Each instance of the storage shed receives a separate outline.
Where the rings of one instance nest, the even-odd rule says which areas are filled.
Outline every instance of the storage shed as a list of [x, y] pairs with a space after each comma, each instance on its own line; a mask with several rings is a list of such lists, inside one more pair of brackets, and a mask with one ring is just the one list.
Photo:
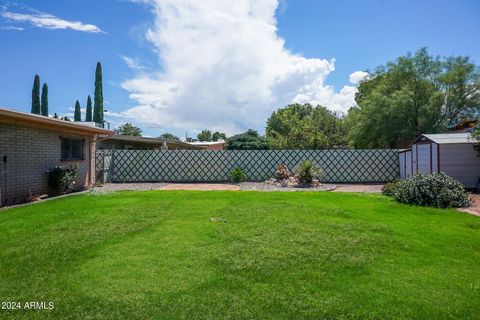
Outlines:
[[445, 134], [424, 134], [420, 136], [411, 144], [410, 148], [399, 152], [400, 168], [400, 175], [402, 179], [408, 178], [418, 173], [434, 173], [443, 172], [461, 182], [468, 188], [476, 188], [480, 177], [480, 158], [477, 152], [474, 148], [475, 143], [479, 143], [476, 139], [472, 138], [470, 133], [447, 133]]

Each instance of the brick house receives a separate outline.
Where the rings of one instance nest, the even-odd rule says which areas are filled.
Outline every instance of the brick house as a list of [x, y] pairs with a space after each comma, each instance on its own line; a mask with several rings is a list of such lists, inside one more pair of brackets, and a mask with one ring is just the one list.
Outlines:
[[76, 189], [82, 189], [95, 183], [95, 140], [113, 134], [111, 131], [76, 122], [70, 122], [38, 115], [0, 108], [0, 206], [24, 202], [32, 195], [49, 194], [47, 170], [60, 165], [68, 166], [74, 164], [78, 165], [76, 184]]

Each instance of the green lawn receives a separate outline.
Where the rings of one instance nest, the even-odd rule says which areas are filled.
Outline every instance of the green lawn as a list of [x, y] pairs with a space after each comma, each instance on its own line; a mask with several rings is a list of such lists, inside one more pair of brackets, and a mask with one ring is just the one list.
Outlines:
[[[287, 193], [154, 191], [78, 195], [0, 212], [0, 301], [53, 301], [54, 310], [1, 310], [2, 315], [18, 318], [136, 319], [248, 318], [365, 319], [480, 319], [480, 218], [452, 211], [400, 205], [380, 195], [298, 192]], [[228, 222], [211, 222], [212, 217], [224, 218]]]

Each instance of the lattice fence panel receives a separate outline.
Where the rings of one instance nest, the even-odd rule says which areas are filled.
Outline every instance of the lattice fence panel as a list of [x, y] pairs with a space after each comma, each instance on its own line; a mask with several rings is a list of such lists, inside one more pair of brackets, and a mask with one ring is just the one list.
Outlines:
[[273, 176], [276, 168], [279, 164], [286, 164], [289, 168], [294, 169], [304, 160], [310, 160], [323, 169], [322, 181], [336, 183], [377, 183], [390, 181], [399, 178], [399, 163], [397, 150], [383, 149], [362, 150], [332, 149], [330, 150], [228, 150], [216, 151], [174, 150], [155, 151], [151, 150], [103, 150], [97, 152], [97, 179], [107, 182], [215, 182], [228, 181], [228, 174], [234, 167], [240, 167], [246, 172], [249, 181], [263, 181]]

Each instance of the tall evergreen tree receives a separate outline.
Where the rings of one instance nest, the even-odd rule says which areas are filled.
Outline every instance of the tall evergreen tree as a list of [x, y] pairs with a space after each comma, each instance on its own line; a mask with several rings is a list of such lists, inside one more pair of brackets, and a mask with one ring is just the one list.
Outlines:
[[87, 122], [91, 122], [92, 120], [92, 103], [90, 95], [89, 94], [87, 100], [86, 113], [86, 117], [85, 121]]
[[74, 120], [74, 121], [79, 122], [81, 121], [81, 113], [80, 104], [78, 100], [77, 100], [75, 105]]
[[41, 114], [40, 95], [40, 77], [37, 75], [35, 75], [33, 87], [32, 92], [32, 102], [31, 113], [37, 114]]
[[103, 123], [104, 118], [103, 101], [103, 97], [102, 74], [102, 68], [100, 62], [98, 62], [96, 67], [95, 78], [94, 104], [93, 119], [93, 121], [99, 123]]
[[41, 114], [48, 117], [48, 87], [47, 83], [44, 83], [42, 87], [41, 100]]

